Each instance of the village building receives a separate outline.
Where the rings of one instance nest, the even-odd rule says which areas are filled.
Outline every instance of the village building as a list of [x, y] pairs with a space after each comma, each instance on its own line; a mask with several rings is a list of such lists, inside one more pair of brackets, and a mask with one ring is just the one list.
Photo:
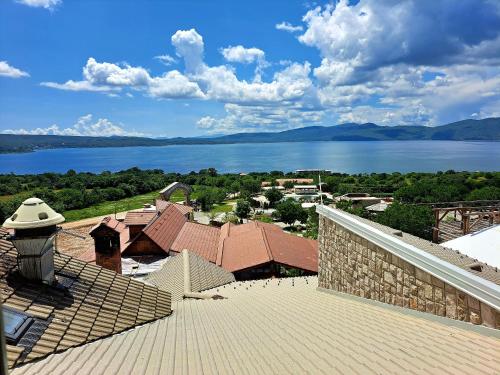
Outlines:
[[294, 185], [300, 184], [305, 185], [309, 185], [314, 183], [314, 180], [310, 178], [285, 178], [281, 179], [276, 179], [276, 183], [280, 186], [284, 186], [287, 183], [291, 183]]
[[336, 202], [348, 201], [352, 203], [352, 208], [364, 208], [368, 206], [371, 206], [376, 204], [381, 203], [381, 198], [374, 197], [367, 193], [348, 193], [334, 198]]
[[[124, 258], [135, 260], [146, 259], [151, 270], [161, 267], [167, 257], [177, 255], [185, 249], [234, 274], [238, 280], [283, 276], [292, 273], [299, 275], [317, 274], [317, 241], [288, 234], [276, 225], [259, 222], [251, 222], [239, 225], [227, 223], [220, 228], [190, 221], [190, 207], [157, 200], [156, 205], [158, 212], [128, 212], [123, 223], [108, 217], [92, 229], [90, 233], [95, 242], [95, 249], [83, 255], [82, 259], [113, 270], [120, 273]], [[144, 276], [147, 272], [140, 272], [137, 276]]]
[[295, 194], [302, 195], [314, 195], [318, 193], [318, 189], [316, 185], [294, 185], [293, 189]]

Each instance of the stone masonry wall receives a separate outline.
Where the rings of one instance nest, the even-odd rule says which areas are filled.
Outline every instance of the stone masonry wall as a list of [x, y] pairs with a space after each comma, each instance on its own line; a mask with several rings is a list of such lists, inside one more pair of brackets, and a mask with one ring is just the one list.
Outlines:
[[319, 270], [318, 277], [319, 287], [333, 290], [441, 316], [487, 326], [500, 329], [500, 312], [462, 292], [359, 236], [353, 233], [331, 220], [320, 215], [319, 242]]

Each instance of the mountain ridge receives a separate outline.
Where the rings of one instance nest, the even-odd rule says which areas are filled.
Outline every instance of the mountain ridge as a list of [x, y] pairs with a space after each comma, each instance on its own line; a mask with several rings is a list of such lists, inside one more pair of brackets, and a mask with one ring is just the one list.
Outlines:
[[312, 126], [275, 132], [237, 133], [213, 137], [183, 137], [167, 138], [127, 137], [116, 136], [110, 137], [69, 136], [51, 135], [24, 135], [0, 134], [0, 153], [30, 152], [41, 149], [63, 148], [153, 146], [243, 143], [270, 143], [316, 141], [379, 141], [402, 140], [441, 140], [464, 141], [500, 141], [500, 118], [486, 118], [479, 120], [467, 119], [435, 127], [415, 126], [380, 126], [373, 123], [348, 123], [330, 126]]

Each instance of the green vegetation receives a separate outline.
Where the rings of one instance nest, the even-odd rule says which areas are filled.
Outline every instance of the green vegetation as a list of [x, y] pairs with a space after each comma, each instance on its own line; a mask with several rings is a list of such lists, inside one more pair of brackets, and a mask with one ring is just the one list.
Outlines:
[[158, 192], [153, 192], [119, 200], [100, 203], [87, 208], [65, 211], [63, 214], [67, 222], [75, 221], [91, 217], [101, 216], [141, 208], [144, 204], [153, 202], [158, 196]]
[[278, 190], [274, 188], [270, 189], [265, 192], [265, 196], [269, 202], [269, 206], [272, 207], [274, 207], [276, 203], [280, 201], [283, 197], [283, 194]]
[[427, 206], [408, 205], [397, 202], [396, 201], [383, 212], [376, 216], [375, 220], [384, 225], [404, 231], [425, 239], [432, 240], [432, 228], [434, 224], [434, 216], [431, 208]]
[[241, 219], [239, 220], [245, 219], [249, 216], [251, 211], [251, 207], [250, 203], [246, 200], [240, 199], [242, 200], [238, 200], [236, 205], [235, 212], [236, 216]]
[[318, 235], [319, 223], [319, 216], [316, 212], [316, 211], [315, 207], [312, 207], [307, 210], [308, 216], [308, 218], [306, 224], [306, 230], [304, 234], [304, 237], [312, 238], [313, 239], [317, 239]]
[[305, 224], [308, 218], [308, 214], [306, 210], [302, 208], [301, 204], [292, 199], [288, 199], [283, 202], [279, 203], [276, 207], [276, 214], [279, 219], [290, 226], [291, 226], [297, 221]]
[[211, 211], [209, 212], [217, 213], [215, 214], [222, 213], [232, 212], [234, 206], [228, 203], [230, 202], [227, 201], [223, 204], [214, 205]]
[[[77, 173], [71, 170], [64, 174], [48, 173], [36, 175], [0, 175], [0, 223], [12, 214], [22, 201], [31, 196], [37, 196], [65, 215], [68, 220], [75, 220], [138, 208], [145, 203], [151, 203], [159, 190], [174, 181], [186, 183], [193, 187], [192, 199], [196, 200], [202, 210], [215, 213], [228, 213], [228, 220], [235, 220], [235, 216], [231, 214], [233, 207], [227, 199], [228, 195], [240, 192], [240, 198], [249, 202], [250, 206], [257, 207], [258, 203], [251, 197], [260, 191], [261, 181], [275, 181], [279, 178], [312, 178], [318, 183], [318, 175], [309, 173], [298, 174], [273, 171], [266, 173], [251, 173], [247, 175], [231, 174], [219, 174], [212, 168], [186, 174], [165, 173], [160, 170], [143, 170], [134, 168], [119, 172], [85, 173]], [[500, 200], [500, 172], [463, 172], [447, 171], [435, 173], [379, 173], [351, 175], [336, 173], [322, 175], [323, 191], [336, 195], [352, 192], [366, 192], [377, 196], [392, 195], [397, 203], [383, 214], [371, 217], [364, 209], [353, 209], [349, 203], [340, 203], [339, 208], [380, 222], [428, 239], [432, 224], [428, 219], [428, 209], [413, 208], [412, 204], [472, 200]], [[290, 224], [293, 216], [307, 225], [305, 235], [314, 238], [317, 234], [317, 216], [313, 210], [294, 210], [298, 203], [277, 203], [278, 216], [289, 217]], [[271, 201], [278, 202], [278, 191], [270, 189], [266, 195]], [[184, 200], [182, 192], [178, 191], [171, 198], [172, 202]], [[271, 220], [267, 217], [256, 217], [261, 220]]]

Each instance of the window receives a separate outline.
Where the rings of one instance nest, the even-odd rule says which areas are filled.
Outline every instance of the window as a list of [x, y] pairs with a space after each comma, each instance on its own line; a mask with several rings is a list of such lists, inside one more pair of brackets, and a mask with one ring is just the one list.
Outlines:
[[5, 336], [9, 343], [16, 343], [23, 334], [31, 324], [33, 322], [33, 318], [21, 311], [4, 306], [2, 309], [4, 322]]

